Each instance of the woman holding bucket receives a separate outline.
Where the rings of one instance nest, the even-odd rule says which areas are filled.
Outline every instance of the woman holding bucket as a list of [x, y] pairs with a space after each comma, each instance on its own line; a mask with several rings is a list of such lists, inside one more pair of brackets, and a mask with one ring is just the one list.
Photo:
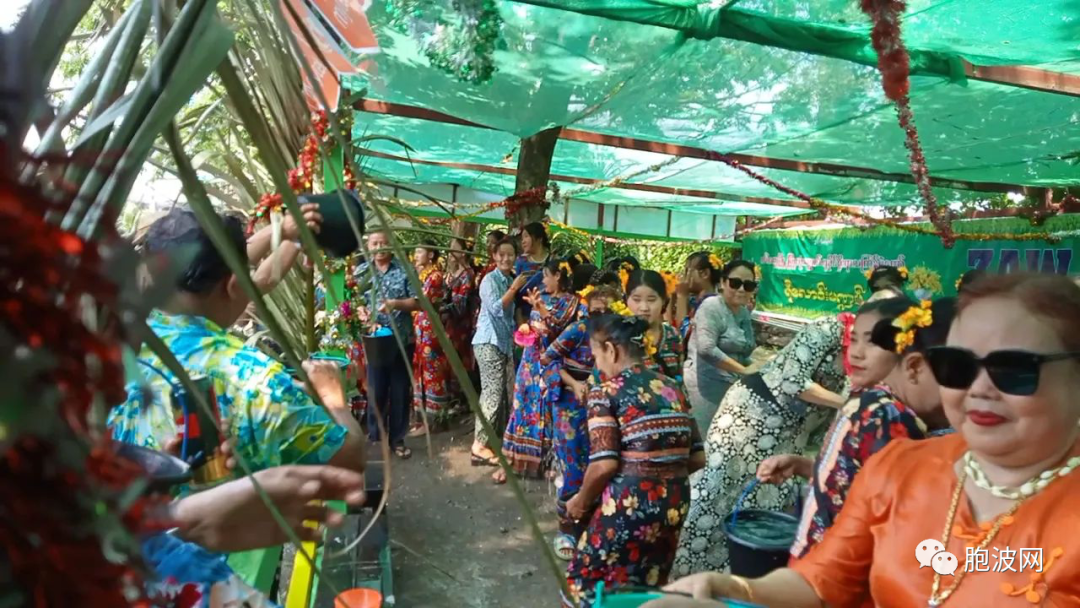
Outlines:
[[[927, 349], [926, 359], [940, 387], [944, 412], [958, 433], [929, 441], [896, 440], [868, 461], [851, 488], [839, 518], [817, 546], [791, 567], [752, 581], [716, 572], [681, 579], [667, 589], [705, 600], [728, 596], [768, 607], [859, 606], [866, 602], [897, 607], [946, 606], [1076, 606], [1080, 601], [1080, 515], [1074, 503], [1080, 487], [1080, 336], [1080, 288], [1062, 276], [1012, 274], [981, 279], [962, 294], [946, 346]], [[722, 605], [672, 597], [646, 604], [647, 608], [667, 608]]]
[[563, 605], [589, 608], [594, 604], [596, 583], [603, 581], [625, 585], [660, 585], [668, 578], [689, 496], [688, 475], [705, 464], [700, 437], [677, 381], [647, 368], [644, 363], [647, 321], [636, 317], [605, 314], [589, 319], [590, 346], [603, 382], [588, 392], [589, 463], [579, 492], [566, 503], [566, 514], [575, 521], [588, 522], [568, 571], [568, 585], [573, 598], [563, 597]]
[[851, 379], [854, 385], [872, 387], [847, 404], [815, 461], [796, 455], [775, 456], [763, 462], [758, 468], [758, 479], [765, 482], [780, 483], [796, 474], [810, 479], [811, 489], [791, 552], [792, 558], [800, 558], [819, 542], [841, 511], [851, 484], [867, 460], [894, 440], [904, 438], [921, 439], [951, 430], [942, 410], [939, 387], [927, 363], [926, 354], [929, 348], [944, 344], [955, 313], [955, 299], [939, 299], [928, 307], [902, 297], [867, 304], [861, 309], [853, 328], [850, 347]]
[[[760, 462], [773, 455], [800, 451], [806, 446], [809, 404], [838, 409], [843, 406], [846, 381], [841, 354], [844, 325], [837, 317], [826, 317], [810, 323], [783, 349], [757, 373], [742, 377], [726, 394], [709, 429], [706, 441], [708, 465], [693, 481], [693, 495], [689, 514], [686, 520], [675, 565], [675, 572], [680, 575], [726, 568], [729, 562], [721, 522], [733, 509], [738, 498]], [[748, 496], [745, 507], [779, 512], [794, 504], [797, 490], [793, 483], [782, 486], [761, 486]]]

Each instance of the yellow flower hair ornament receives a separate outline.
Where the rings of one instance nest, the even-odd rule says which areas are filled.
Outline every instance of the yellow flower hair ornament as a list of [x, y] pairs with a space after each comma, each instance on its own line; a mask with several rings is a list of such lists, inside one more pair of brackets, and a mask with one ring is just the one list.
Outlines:
[[582, 302], [586, 302], [589, 295], [595, 290], [595, 286], [589, 285], [584, 288], [578, 292], [577, 292]]
[[902, 278], [906, 281], [909, 277], [909, 272], [906, 266], [902, 266], [898, 268], [898, 271]]
[[713, 253], [709, 253], [708, 259], [710, 266], [714, 269], [719, 270], [723, 269], [724, 264], [720, 257]]
[[631, 316], [631, 312], [623, 301], [613, 301], [608, 305], [608, 310], [612, 313], [617, 314], [621, 316]]
[[664, 280], [668, 297], [676, 293], [680, 279], [673, 273], [664, 271], [660, 273]]
[[873, 269], [868, 269], [863, 273], [865, 278], [869, 281], [870, 280], [873, 273]]
[[567, 276], [572, 276], [572, 269], [569, 263], [565, 261], [562, 262], [560, 262], [558, 267], [561, 272], [565, 272]]
[[910, 308], [894, 320], [892, 325], [899, 330], [895, 339], [895, 349], [897, 354], [902, 354], [908, 348], [914, 345], [916, 329], [930, 327], [933, 321], [931, 309], [932, 301], [924, 300], [918, 305]]

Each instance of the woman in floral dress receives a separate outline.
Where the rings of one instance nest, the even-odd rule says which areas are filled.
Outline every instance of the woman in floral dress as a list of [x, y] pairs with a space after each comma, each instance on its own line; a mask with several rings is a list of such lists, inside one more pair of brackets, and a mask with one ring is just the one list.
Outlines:
[[[674, 571], [679, 576], [705, 571], [723, 571], [728, 565], [727, 547], [720, 525], [723, 518], [731, 513], [738, 497], [755, 474], [758, 464], [772, 455], [801, 452], [809, 440], [808, 426], [817, 426], [808, 409], [823, 409], [819, 422], [827, 422], [824, 416], [845, 405], [846, 381], [841, 355], [843, 324], [837, 317], [829, 316], [810, 322], [758, 373], [742, 377], [726, 393], [706, 436], [707, 467], [693, 479], [690, 511], [686, 520]], [[780, 511], [793, 506], [798, 489], [792, 482], [780, 486], [760, 486], [746, 497], [742, 507]]]
[[626, 288], [626, 304], [632, 314], [649, 322], [645, 345], [646, 355], [644, 362], [647, 368], [677, 380], [681, 383], [683, 366], [683, 345], [678, 330], [663, 320], [664, 310], [667, 305], [669, 297], [666, 283], [660, 274], [651, 270], [638, 270], [629, 275]]
[[589, 463], [580, 491], [566, 503], [566, 512], [571, 519], [589, 523], [578, 541], [577, 552], [568, 568], [568, 584], [572, 598], [563, 597], [563, 606], [593, 607], [596, 584], [603, 581], [608, 588], [620, 586], [662, 585], [667, 581], [689, 500], [689, 474], [705, 465], [700, 435], [676, 381], [646, 368], [643, 361], [648, 323], [640, 318], [607, 314], [589, 319], [590, 344], [603, 382], [588, 392]]
[[[532, 308], [528, 323], [524, 325], [532, 335], [532, 342], [525, 347], [515, 380], [512, 415], [504, 433], [502, 450], [516, 473], [526, 477], [541, 477], [547, 465], [552, 443], [553, 427], [551, 404], [544, 399], [545, 388], [560, 381], [557, 371], [541, 363], [541, 356], [550, 344], [574, 319], [578, 311], [579, 298], [569, 290], [571, 285], [571, 269], [566, 261], [552, 260], [542, 268], [544, 294], [537, 290], [526, 296]], [[492, 476], [496, 483], [505, 483], [505, 472], [501, 469]]]
[[[424, 419], [420, 413], [422, 409], [428, 424], [438, 428], [445, 423], [449, 415], [449, 389], [450, 368], [444, 352], [436, 337], [432, 321], [424, 310], [419, 310], [414, 317], [414, 327], [416, 342], [413, 360], [414, 388], [414, 419], [413, 432], [423, 431]], [[415, 249], [414, 260], [423, 289], [423, 294], [437, 311], [441, 308], [445, 293], [444, 274], [437, 268], [438, 250], [433, 244], [425, 243]]]
[[[470, 249], [462, 239], [452, 239], [450, 257], [446, 278], [447, 297], [441, 310], [444, 326], [460, 357], [465, 370], [471, 374], [475, 368], [471, 343], [475, 329], [477, 313], [479, 309], [479, 299], [475, 274], [468, 260], [468, 255], [464, 252]], [[457, 376], [450, 369], [449, 376], [449, 392], [451, 401], [456, 405], [463, 403], [463, 395]]]
[[587, 412], [583, 398], [588, 388], [588, 377], [595, 373], [587, 326], [589, 317], [607, 312], [609, 304], [619, 299], [618, 291], [610, 287], [596, 287], [586, 294], [587, 316], [570, 325], [548, 348], [541, 358], [542, 363], [555, 367], [562, 381], [548, 386], [545, 397], [551, 404], [555, 429], [553, 445], [554, 457], [553, 468], [560, 476], [556, 481], [558, 492], [557, 508], [560, 518], [560, 533], [555, 540], [555, 551], [560, 558], [568, 560], [573, 556], [574, 547], [582, 530], [565, 516], [565, 504], [579, 489], [584, 476], [589, 450], [586, 420]]

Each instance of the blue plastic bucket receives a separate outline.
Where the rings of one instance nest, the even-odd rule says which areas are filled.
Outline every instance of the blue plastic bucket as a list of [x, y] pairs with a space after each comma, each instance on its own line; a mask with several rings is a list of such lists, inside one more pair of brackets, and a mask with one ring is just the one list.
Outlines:
[[[593, 608], [637, 608], [650, 601], [662, 598], [665, 594], [656, 589], [630, 586], [606, 590], [604, 582], [599, 582], [596, 588], [596, 598], [593, 604]], [[729, 608], [762, 608], [761, 606], [723, 598], [722, 604]]]
[[756, 509], [741, 509], [742, 502], [757, 485], [759, 480], [753, 479], [737, 500], [733, 513], [723, 521], [722, 525], [728, 548], [731, 573], [748, 578], [759, 578], [777, 569], [785, 567], [789, 559], [789, 554], [797, 533], [799, 519], [789, 513]]

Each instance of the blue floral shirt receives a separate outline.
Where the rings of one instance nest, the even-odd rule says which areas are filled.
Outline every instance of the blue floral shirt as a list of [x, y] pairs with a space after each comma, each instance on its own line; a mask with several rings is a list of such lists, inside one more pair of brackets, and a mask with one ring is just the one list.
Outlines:
[[[235, 440], [235, 449], [258, 470], [286, 464], [322, 464], [328, 462], [344, 443], [347, 430], [335, 422], [328, 412], [314, 403], [279, 363], [205, 318], [185, 315], [171, 315], [154, 310], [148, 320], [149, 327], [162, 339], [190, 375], [206, 375], [211, 379], [224, 431]], [[145, 383], [129, 383], [127, 401], [111, 410], [107, 422], [116, 440], [159, 450], [183, 428], [176, 423], [180, 405], [173, 402], [171, 387], [160, 374], [144, 369]], [[173, 386], [179, 384], [149, 348], [144, 346], [139, 357], [168, 377]]]
[[[398, 334], [404, 339], [413, 340], [412, 312], [396, 310], [388, 312], [376, 312], [380, 303], [390, 299], [406, 299], [418, 297], [408, 279], [407, 271], [396, 259], [392, 259], [386, 271], [381, 273], [377, 266], [369, 262], [362, 263], [354, 270], [358, 284], [365, 285], [368, 279], [373, 279], [364, 295], [369, 311], [376, 315], [375, 319], [377, 323], [386, 327], [395, 326]], [[369, 266], [373, 276], [369, 276]]]

